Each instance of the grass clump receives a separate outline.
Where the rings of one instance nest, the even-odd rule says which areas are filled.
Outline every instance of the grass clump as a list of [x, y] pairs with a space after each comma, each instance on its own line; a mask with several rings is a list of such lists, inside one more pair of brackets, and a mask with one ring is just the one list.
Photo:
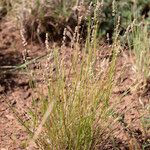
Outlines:
[[[37, 139], [37, 144], [44, 149], [96, 149], [109, 141], [108, 133], [110, 133], [109, 129], [111, 117], [112, 117], [109, 108], [109, 98], [111, 90], [110, 84], [111, 85], [111, 79], [108, 75], [108, 79], [103, 83], [102, 78], [95, 74], [93, 68], [94, 68], [90, 61], [90, 66], [88, 66], [87, 62], [83, 62], [79, 65], [79, 69], [75, 70], [70, 70], [72, 75], [71, 79], [67, 79], [70, 74], [65, 74], [65, 70], [63, 70], [57, 66], [59, 63], [56, 59], [56, 63], [57, 69], [56, 67], [55, 81], [51, 80], [48, 84], [48, 97], [45, 99], [41, 99], [40, 109], [39, 112], [42, 112], [41, 117], [49, 112], [49, 117], [48, 115], [43, 125], [43, 129], [39, 137], [39, 142]], [[51, 110], [49, 107], [50, 104], [53, 104]], [[38, 118], [41, 123], [43, 118]], [[112, 72], [110, 72], [111, 77]]]
[[[54, 48], [52, 52], [53, 58], [53, 64], [55, 67], [55, 72], [53, 76], [49, 73], [50, 77], [46, 79], [47, 89], [47, 96], [41, 96], [39, 104], [39, 108], [37, 112], [39, 114], [35, 121], [40, 123], [35, 132], [29, 145], [30, 147], [34, 141], [41, 149], [47, 150], [52, 149], [67, 149], [71, 150], [74, 149], [78, 150], [83, 149], [87, 150], [94, 149], [99, 149], [103, 147], [105, 149], [105, 145], [111, 142], [110, 136], [112, 135], [112, 128], [118, 119], [113, 119], [113, 113], [112, 108], [110, 108], [109, 100], [111, 95], [113, 84], [114, 77], [115, 73], [115, 67], [119, 45], [117, 38], [112, 48], [112, 60], [106, 65], [109, 66], [104, 69], [100, 66], [101, 62], [98, 58], [97, 43], [97, 24], [96, 20], [92, 25], [92, 29], [89, 27], [89, 35], [86, 41], [85, 46], [82, 51], [77, 47], [78, 41], [78, 33], [76, 33], [74, 42], [71, 49], [71, 57], [67, 60], [69, 61], [66, 65], [66, 61], [62, 59], [57, 48]], [[34, 127], [30, 128], [36, 128], [36, 123]]]
[[140, 75], [144, 77], [144, 78], [148, 78], [150, 76], [150, 72], [149, 72], [148, 68], [150, 65], [149, 56], [150, 40], [148, 26], [149, 28], [149, 23], [147, 22], [141, 22], [141, 24], [139, 24], [139, 27], [134, 27], [133, 30], [133, 38], [132, 36], [133, 42], [133, 49], [135, 56], [135, 58], [137, 69], [138, 74], [142, 74]]

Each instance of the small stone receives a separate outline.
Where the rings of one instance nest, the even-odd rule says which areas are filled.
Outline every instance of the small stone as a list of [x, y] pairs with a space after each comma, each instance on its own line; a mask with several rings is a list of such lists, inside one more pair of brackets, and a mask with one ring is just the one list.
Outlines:
[[12, 115], [6, 115], [7, 119], [12, 120], [14, 120], [14, 116]]
[[17, 102], [16, 100], [12, 100], [12, 101], [11, 105], [14, 106], [18, 103]]
[[21, 95], [22, 99], [24, 99], [24, 100], [30, 97], [31, 95], [31, 93], [30, 92], [26, 92]]
[[1, 148], [0, 150], [9, 150], [6, 148]]

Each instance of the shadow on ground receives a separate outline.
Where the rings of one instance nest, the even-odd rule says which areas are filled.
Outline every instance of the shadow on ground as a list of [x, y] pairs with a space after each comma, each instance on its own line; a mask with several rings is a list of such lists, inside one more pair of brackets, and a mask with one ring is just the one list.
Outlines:
[[8, 71], [12, 68], [12, 67], [17, 65], [21, 63], [21, 54], [17, 52], [2, 53], [2, 48], [0, 48], [0, 89], [1, 87], [0, 92], [7, 92], [9, 90], [14, 88], [14, 86], [15, 88], [17, 84], [15, 80], [18, 77], [16, 73]]

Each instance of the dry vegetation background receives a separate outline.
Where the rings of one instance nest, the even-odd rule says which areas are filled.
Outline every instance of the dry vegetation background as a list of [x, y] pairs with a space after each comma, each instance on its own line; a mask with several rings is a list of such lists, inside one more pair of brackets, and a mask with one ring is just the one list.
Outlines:
[[150, 0], [42, 0], [0, 0], [0, 150], [42, 149], [44, 150], [150, 150]]

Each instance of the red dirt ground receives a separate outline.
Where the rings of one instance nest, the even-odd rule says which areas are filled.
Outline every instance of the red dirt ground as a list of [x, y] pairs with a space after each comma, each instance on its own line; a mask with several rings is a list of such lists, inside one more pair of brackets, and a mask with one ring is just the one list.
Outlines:
[[[13, 112], [12, 108], [19, 112], [19, 116], [25, 120], [29, 119], [27, 114], [28, 108], [31, 104], [33, 91], [31, 89], [29, 85], [29, 79], [25, 72], [19, 71], [11, 72], [7, 72], [6, 66], [9, 67], [17, 65], [23, 63], [23, 59], [22, 54], [24, 50], [21, 39], [19, 30], [13, 22], [4, 19], [0, 21], [0, 71], [1, 69], [0, 78], [0, 150], [19, 150], [24, 149], [26, 141], [28, 137], [25, 129], [17, 119], [14, 112]], [[127, 143], [132, 143], [132, 140], [134, 140], [139, 144], [136, 144], [140, 146], [146, 142], [149, 137], [144, 132], [140, 123], [141, 116], [143, 115], [148, 118], [146, 109], [147, 109], [149, 102], [150, 91], [150, 87], [137, 90], [131, 89], [130, 86], [135, 82], [136, 74], [133, 68], [133, 58], [130, 58], [127, 50], [123, 50], [125, 51], [121, 51], [117, 64], [116, 83], [111, 100], [112, 105], [117, 102], [119, 98], [125, 91], [129, 90], [125, 96], [121, 100], [116, 107], [116, 110], [124, 116], [124, 119], [117, 128], [116, 137], [115, 137], [118, 144], [122, 150], [129, 149], [134, 149], [133, 145], [127, 146]], [[29, 50], [30, 48], [29, 57], [32, 58], [43, 55], [47, 53], [46, 48], [37, 44], [31, 43], [27, 46]], [[102, 51], [100, 53], [101, 57], [107, 59], [107, 50], [109, 46], [101, 46]], [[31, 70], [37, 70], [36, 66], [31, 65]], [[144, 96], [141, 96], [144, 90], [146, 90]], [[113, 149], [109, 144], [107, 149]], [[39, 80], [39, 84], [41, 85], [41, 81]], [[146, 150], [150, 149], [148, 146]], [[142, 86], [142, 82], [140, 85]]]
[[[30, 107], [31, 97], [31, 90], [29, 87], [29, 79], [24, 73], [14, 72], [9, 73], [3, 66], [7, 67], [10, 66], [14, 66], [23, 63], [23, 57], [22, 52], [23, 54], [24, 49], [22, 45], [22, 41], [20, 36], [20, 32], [11, 21], [3, 20], [0, 23], [0, 71], [1, 69], [0, 78], [0, 150], [8, 150], [17, 150], [24, 149], [24, 144], [26, 140], [27, 136], [26, 131], [25, 133], [25, 128], [23, 128], [15, 115], [9, 105], [13, 108], [19, 112], [19, 116], [24, 119], [28, 119], [26, 112], [29, 105]], [[46, 51], [42, 48], [38, 46], [33, 45], [28, 46], [30, 47], [32, 46], [32, 53], [30, 53], [30, 57], [36, 57], [40, 55], [41, 54], [45, 54]]]

